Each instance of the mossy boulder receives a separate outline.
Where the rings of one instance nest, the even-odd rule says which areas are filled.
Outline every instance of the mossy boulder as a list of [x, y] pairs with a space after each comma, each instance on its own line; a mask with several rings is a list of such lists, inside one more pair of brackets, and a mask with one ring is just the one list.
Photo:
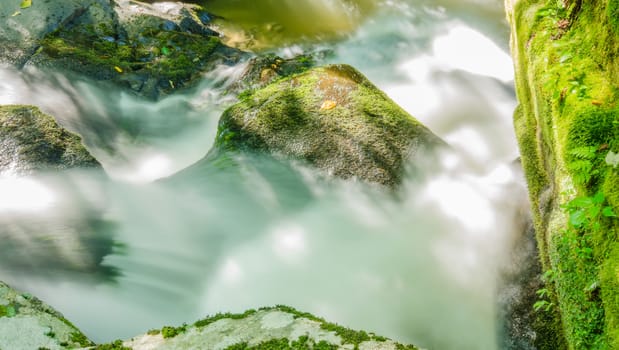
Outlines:
[[78, 167], [101, 167], [96, 159], [92, 157], [82, 144], [81, 138], [58, 125], [54, 118], [41, 112], [37, 107], [16, 105], [0, 106], [0, 144], [2, 148], [0, 155], [0, 174], [26, 175], [36, 171], [47, 170], [54, 170]]
[[[247, 56], [247, 53], [222, 45], [217, 33], [210, 28], [210, 16], [198, 6], [177, 2], [150, 4], [126, 0], [90, 0], [48, 31], [36, 38], [37, 45], [31, 49], [26, 64], [49, 69], [76, 72], [101, 81], [108, 81], [133, 91], [143, 96], [154, 99], [182, 88], [191, 86], [200, 77], [202, 72], [212, 70], [217, 64], [232, 64]], [[22, 12], [35, 13], [41, 10], [38, 2]], [[59, 7], [65, 6], [56, 2], [50, 2]], [[51, 21], [46, 16], [42, 21]]]
[[160, 330], [152, 330], [145, 334], [126, 341], [117, 341], [113, 343], [98, 346], [103, 349], [124, 349], [143, 350], [174, 349], [178, 350], [201, 349], [224, 350], [324, 350], [347, 349], [374, 350], [416, 350], [415, 346], [399, 344], [386, 338], [362, 331], [354, 331], [326, 321], [308, 313], [303, 313], [286, 306], [279, 306], [272, 308], [263, 308], [259, 310], [249, 310], [242, 314], [221, 314], [198, 321], [191, 325], [184, 325], [180, 327], [164, 327]]
[[356, 178], [367, 182], [390, 186], [400, 183], [407, 164], [412, 164], [432, 155], [435, 148], [444, 145], [443, 141], [397, 105], [356, 70], [348, 65], [331, 65], [312, 69], [274, 82], [258, 90], [248, 90], [240, 94], [240, 102], [226, 110], [220, 120], [214, 148], [207, 157], [213, 157], [224, 152], [252, 152], [273, 154], [304, 161], [332, 175], [342, 178]]
[[35, 297], [29, 294], [16, 291], [4, 283], [0, 281], [0, 349], [49, 349], [49, 350], [82, 348], [93, 344], [88, 338], [58, 312]]
[[619, 221], [615, 216], [619, 211], [619, 169], [606, 162], [608, 156], [619, 152], [619, 37], [616, 30], [618, 0], [589, 1], [585, 0], [554, 1], [538, 0], [507, 0], [506, 7], [512, 30], [511, 44], [516, 74], [516, 86], [519, 103], [515, 113], [514, 121], [529, 189], [541, 260], [546, 278], [545, 292], [540, 301], [555, 328], [554, 337], [539, 337], [537, 347], [541, 349], [619, 349]]

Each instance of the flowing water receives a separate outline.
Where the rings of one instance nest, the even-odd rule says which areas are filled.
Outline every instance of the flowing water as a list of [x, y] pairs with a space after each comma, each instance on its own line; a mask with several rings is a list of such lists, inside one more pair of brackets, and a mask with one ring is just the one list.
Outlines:
[[[153, 103], [76, 76], [0, 68], [0, 104], [19, 103], [35, 104], [56, 117], [65, 126], [81, 134], [106, 171], [73, 171], [22, 178], [0, 173], [0, 235], [5, 243], [0, 248], [0, 278], [47, 301], [97, 342], [129, 337], [160, 326], [190, 323], [209, 314], [279, 304], [289, 305], [356, 329], [362, 329], [432, 349], [496, 349], [500, 331], [497, 304], [497, 280], [513, 240], [524, 230], [518, 215], [526, 201], [522, 182], [513, 162], [518, 156], [510, 118], [515, 104], [510, 60], [507, 51], [508, 30], [502, 14], [501, 1], [484, 0], [292, 1], [212, 1], [212, 10], [240, 26], [238, 31], [259, 33], [260, 44], [244, 42], [245, 46], [291, 56], [300, 52], [325, 52], [324, 62], [350, 63], [361, 71], [397, 102], [457, 149], [457, 155], [446, 155], [425, 180], [407, 179], [396, 196], [359, 183], [328, 179], [303, 165], [254, 156], [240, 157], [223, 166], [201, 163], [186, 169], [205, 155], [213, 142], [218, 116], [233, 101], [221, 92], [227, 81], [242, 71], [243, 67], [223, 67], [206, 75], [198, 88]], [[267, 41], [274, 27], [280, 34]]]

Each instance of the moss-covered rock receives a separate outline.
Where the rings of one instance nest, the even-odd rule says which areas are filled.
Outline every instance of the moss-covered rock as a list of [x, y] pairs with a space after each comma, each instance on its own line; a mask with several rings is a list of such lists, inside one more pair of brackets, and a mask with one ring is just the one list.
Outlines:
[[275, 154], [305, 161], [330, 174], [343, 178], [357, 178], [368, 182], [391, 186], [399, 183], [408, 160], [419, 160], [431, 154], [431, 150], [444, 144], [437, 136], [399, 107], [355, 69], [346, 65], [332, 65], [313, 69], [277, 81], [257, 90], [250, 90], [240, 94], [241, 101], [224, 112], [220, 121], [214, 149], [206, 156], [237, 151]]
[[[149, 4], [126, 0], [90, 0], [89, 5], [80, 8], [37, 40], [38, 45], [32, 50], [27, 64], [47, 68], [74, 71], [99, 80], [109, 81], [150, 98], [156, 98], [192, 84], [205, 71], [211, 70], [215, 65], [234, 63], [248, 54], [221, 44], [217, 33], [210, 29], [209, 17], [199, 6], [180, 3]], [[39, 11], [36, 3], [29, 11]]]
[[35, 297], [25, 293], [18, 292], [0, 281], [0, 349], [47, 349], [51, 350], [64, 349], [74, 349], [89, 346], [93, 344], [89, 339], [59, 313]]
[[249, 310], [242, 314], [219, 314], [196, 322], [192, 325], [184, 325], [180, 327], [164, 327], [160, 330], [152, 330], [145, 334], [124, 342], [118, 341], [112, 344], [100, 345], [95, 349], [129, 349], [138, 350], [147, 349], [151, 350], [166, 349], [186, 350], [193, 349], [236, 350], [325, 350], [346, 349], [391, 350], [418, 349], [414, 346], [399, 344], [386, 338], [362, 331], [354, 331], [326, 321], [308, 313], [303, 313], [286, 306], [271, 307], [258, 310]]
[[30, 106], [10, 105], [8, 106], [0, 106], [0, 144], [2, 148], [0, 155], [0, 174], [9, 174], [23, 175], [42, 170], [63, 169], [77, 167], [99, 167], [99, 164], [82, 145], [80, 137], [68, 131], [57, 124], [54, 118], [41, 112], [37, 107]]
[[555, 332], [565, 339], [540, 339], [540, 349], [600, 349], [619, 348], [619, 263], [616, 252], [619, 248], [619, 222], [613, 213], [619, 213], [619, 169], [606, 164], [605, 159], [609, 152], [619, 152], [619, 79], [619, 36], [615, 33], [617, 0], [592, 1], [588, 0], [553, 1], [539, 0], [508, 0], [505, 5], [512, 28], [512, 52], [515, 62], [517, 95], [520, 103], [515, 114], [515, 125], [530, 193], [542, 263], [546, 272], [548, 295], [543, 297], [550, 307], [548, 313], [556, 316], [558, 326]]

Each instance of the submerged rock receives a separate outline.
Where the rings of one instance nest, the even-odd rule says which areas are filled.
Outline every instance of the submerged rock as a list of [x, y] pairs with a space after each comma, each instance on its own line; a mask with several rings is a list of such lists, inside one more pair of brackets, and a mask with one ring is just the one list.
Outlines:
[[58, 312], [38, 299], [26, 293], [21, 293], [13, 289], [4, 283], [0, 281], [0, 349], [47, 349], [51, 350], [62, 349], [74, 349], [89, 346], [93, 344], [88, 338]]
[[332, 175], [344, 178], [357, 178], [371, 183], [392, 186], [400, 182], [407, 163], [411, 160], [419, 162], [438, 146], [443, 146], [444, 142], [423, 125], [398, 106], [354, 68], [346, 65], [329, 65], [285, 78], [257, 90], [248, 90], [240, 95], [240, 102], [225, 111], [221, 119], [214, 147], [206, 158], [215, 157], [223, 152], [238, 151], [277, 154], [304, 161]]
[[118, 341], [112, 344], [118, 348], [122, 346], [135, 350], [175, 349], [179, 350], [200, 349], [222, 350], [267, 349], [277, 350], [296, 349], [350, 349], [375, 350], [418, 349], [410, 345], [406, 346], [376, 335], [362, 331], [355, 331], [327, 322], [308, 313], [302, 313], [289, 307], [280, 306], [273, 308], [265, 308], [258, 310], [250, 310], [242, 314], [221, 314], [198, 321], [192, 325], [184, 325], [180, 327], [164, 327], [160, 330], [153, 330], [124, 342]]
[[99, 163], [90, 154], [81, 143], [81, 138], [58, 125], [54, 118], [41, 112], [37, 107], [16, 105], [0, 106], [0, 145], [3, 149], [0, 153], [0, 174], [24, 175], [41, 170], [51, 170], [78, 167], [100, 167]]
[[[110, 81], [150, 98], [156, 98], [180, 88], [187, 87], [205, 71], [211, 70], [216, 64], [233, 64], [248, 54], [221, 44], [218, 34], [210, 28], [209, 17], [199, 6], [174, 2], [150, 4], [126, 0], [89, 0], [61, 2], [36, 2], [29, 8], [21, 10], [21, 15], [10, 17], [11, 8], [0, 9], [0, 17], [11, 18], [4, 25], [0, 25], [0, 39], [4, 39], [11, 50], [0, 51], [0, 60], [19, 65], [31, 65], [58, 70], [73, 71], [98, 80]], [[16, 28], [3, 28], [12, 23]], [[30, 26], [41, 29], [31, 31]]]

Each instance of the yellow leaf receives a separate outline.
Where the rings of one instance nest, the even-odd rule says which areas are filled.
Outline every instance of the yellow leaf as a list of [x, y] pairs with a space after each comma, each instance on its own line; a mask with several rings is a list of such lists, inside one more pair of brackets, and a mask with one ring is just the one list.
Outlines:
[[325, 100], [321, 106], [320, 110], [322, 111], [325, 110], [330, 110], [336, 107], [337, 103], [335, 101], [329, 100]]
[[22, 0], [21, 5], [20, 3], [20, 8], [24, 9], [28, 8], [32, 6], [32, 0]]
[[14, 17], [19, 15], [22, 13], [19, 11], [14, 12], [11, 16], [12, 17]]
[[118, 73], [122, 73], [123, 72], [122, 68], [118, 67], [119, 66], [114, 66], [114, 68]]

